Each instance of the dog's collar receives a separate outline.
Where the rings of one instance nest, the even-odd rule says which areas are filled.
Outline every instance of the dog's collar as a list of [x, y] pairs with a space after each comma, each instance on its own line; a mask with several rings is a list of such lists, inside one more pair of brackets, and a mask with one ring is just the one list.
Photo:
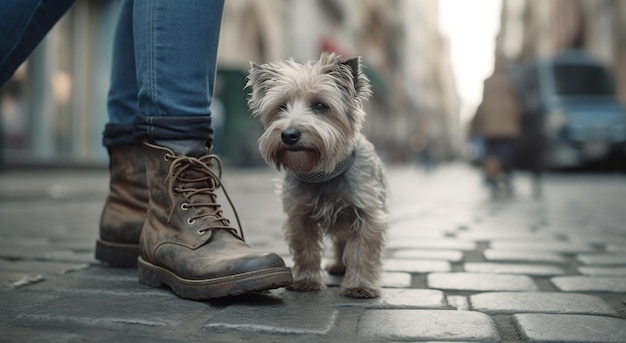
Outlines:
[[293, 173], [296, 178], [301, 181], [309, 183], [320, 183], [325, 182], [331, 180], [344, 173], [353, 163], [355, 159], [356, 154], [356, 150], [353, 150], [347, 157], [342, 160], [337, 164], [332, 172], [319, 172], [301, 173], [295, 172]]

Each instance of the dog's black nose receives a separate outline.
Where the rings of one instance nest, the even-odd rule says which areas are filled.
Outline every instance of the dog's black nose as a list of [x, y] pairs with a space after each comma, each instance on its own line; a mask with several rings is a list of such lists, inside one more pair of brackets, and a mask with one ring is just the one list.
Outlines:
[[294, 128], [288, 128], [284, 130], [283, 130], [281, 134], [281, 138], [284, 143], [288, 145], [293, 145], [297, 143], [300, 139], [301, 135], [300, 131], [299, 131]]

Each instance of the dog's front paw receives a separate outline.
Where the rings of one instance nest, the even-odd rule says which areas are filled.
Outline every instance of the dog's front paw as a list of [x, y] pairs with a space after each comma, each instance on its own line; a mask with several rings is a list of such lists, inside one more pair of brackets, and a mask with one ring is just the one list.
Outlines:
[[299, 280], [295, 280], [291, 285], [287, 287], [288, 290], [299, 291], [306, 291], [304, 292], [313, 291], [318, 291], [325, 288], [325, 286], [322, 281], [318, 280], [306, 279], [301, 279]]
[[343, 288], [340, 293], [343, 296], [354, 298], [362, 299], [375, 298], [380, 296], [382, 292], [380, 288], [358, 287], [354, 287], [352, 288]]

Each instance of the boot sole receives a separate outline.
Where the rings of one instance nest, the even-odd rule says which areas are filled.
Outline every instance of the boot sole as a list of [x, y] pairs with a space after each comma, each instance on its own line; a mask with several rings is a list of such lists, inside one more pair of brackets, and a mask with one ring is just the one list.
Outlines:
[[124, 244], [105, 241], [98, 239], [96, 243], [95, 258], [108, 266], [118, 268], [137, 268], [137, 259], [140, 254], [140, 249], [138, 244]]
[[183, 298], [198, 300], [204, 300], [223, 297], [240, 295], [246, 293], [251, 292], [268, 290], [287, 286], [291, 284], [293, 280], [290, 268], [284, 267], [276, 267], [221, 277], [201, 280], [193, 280], [182, 278], [163, 268], [154, 265], [138, 257], [138, 270], [139, 282], [152, 287], [159, 288], [166, 286], [170, 288], [174, 293]]

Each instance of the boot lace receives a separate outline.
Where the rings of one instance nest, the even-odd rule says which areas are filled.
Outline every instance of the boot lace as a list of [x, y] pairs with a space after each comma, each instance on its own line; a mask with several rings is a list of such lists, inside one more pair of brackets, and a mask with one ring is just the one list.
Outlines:
[[[203, 234], [207, 231], [214, 229], [223, 229], [228, 230], [237, 235], [243, 240], [244, 236], [243, 229], [241, 225], [239, 217], [228, 193], [221, 181], [222, 173], [222, 163], [218, 156], [210, 154], [197, 158], [185, 156], [177, 156], [170, 154], [165, 155], [165, 160], [172, 160], [166, 180], [170, 203], [174, 204], [176, 193], [184, 193], [188, 199], [196, 195], [204, 195], [203, 199], [211, 200], [205, 202], [185, 203], [180, 206], [184, 209], [191, 208], [201, 208], [204, 209], [188, 219], [188, 223], [191, 224], [200, 218], [211, 217], [215, 219], [209, 228], [197, 230], [199, 234]], [[221, 205], [216, 202], [217, 196], [214, 192], [221, 187], [236, 218], [239, 230], [230, 225], [230, 221], [223, 217], [223, 212], [221, 209]], [[202, 188], [189, 187], [188, 184], [202, 184], [207, 186]], [[169, 223], [176, 207], [172, 206], [168, 218]], [[196, 171], [191, 176], [183, 174], [186, 171]], [[211, 166], [217, 166], [217, 175]], [[180, 182], [180, 187], [175, 186], [176, 181]]]

